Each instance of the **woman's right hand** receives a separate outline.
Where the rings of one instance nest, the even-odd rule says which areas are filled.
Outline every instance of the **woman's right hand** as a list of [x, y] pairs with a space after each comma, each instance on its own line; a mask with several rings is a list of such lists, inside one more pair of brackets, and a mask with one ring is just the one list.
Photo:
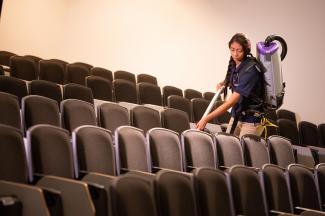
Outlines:
[[216, 87], [217, 92], [223, 85], [224, 87], [224, 81], [222, 81], [218, 83]]

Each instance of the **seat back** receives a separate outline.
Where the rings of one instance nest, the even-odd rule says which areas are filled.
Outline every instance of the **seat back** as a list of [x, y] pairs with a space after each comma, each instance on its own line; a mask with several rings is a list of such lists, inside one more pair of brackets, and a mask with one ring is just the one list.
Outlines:
[[39, 79], [44, 80], [50, 81], [62, 85], [67, 83], [66, 66], [68, 63], [64, 61], [57, 59], [52, 59], [48, 60], [41, 60], [39, 63], [40, 70], [39, 71]]
[[[193, 116], [192, 121], [195, 122], [199, 122], [201, 119], [203, 115], [208, 107], [210, 103], [209, 101], [202, 98], [195, 98], [191, 99], [191, 105], [193, 113]], [[213, 123], [214, 121], [215, 120], [211, 120], [210, 123]]]
[[277, 121], [279, 128], [279, 135], [287, 138], [290, 139], [291, 143], [294, 145], [300, 145], [299, 134], [297, 126], [295, 122], [291, 120], [285, 119], [278, 119]]
[[10, 181], [24, 183], [28, 183], [28, 166], [23, 137], [23, 135], [21, 131], [17, 129], [10, 126], [0, 124], [0, 179]]
[[22, 113], [26, 131], [32, 126], [39, 124], [47, 124], [60, 127], [61, 126], [60, 119], [60, 112], [58, 103], [56, 101], [49, 98], [37, 95], [31, 95], [24, 97], [22, 101]]
[[10, 65], [10, 59], [11, 57], [17, 55], [11, 52], [5, 51], [0, 51], [0, 65], [4, 65], [9, 67]]
[[294, 152], [294, 151], [291, 144], [289, 139], [279, 136], [274, 135], [268, 138], [267, 141], [269, 147], [270, 155], [272, 162], [273, 163], [283, 168], [285, 168], [290, 164], [295, 163]]
[[89, 103], [94, 104], [94, 98], [91, 89], [82, 85], [77, 84], [73, 83], [69, 83], [69, 84], [64, 85], [63, 90], [63, 98], [64, 100], [69, 99], [76, 99], [88, 102]]
[[195, 130], [187, 130], [182, 133], [182, 139], [183, 150], [185, 154], [185, 156], [186, 166], [195, 167], [205, 167], [216, 168], [217, 163], [216, 150], [215, 143], [212, 136], [209, 134], [201, 131]]
[[112, 71], [109, 70], [104, 68], [98, 67], [95, 67], [91, 68], [91, 74], [97, 76], [101, 77], [111, 82], [113, 81], [113, 76]]
[[69, 99], [61, 102], [61, 121], [63, 125], [67, 130], [71, 132], [76, 128], [83, 125], [91, 125], [96, 126], [97, 122], [95, 113], [93, 105], [84, 101], [73, 99]]
[[127, 71], [119, 70], [117, 71], [115, 71], [114, 74], [114, 80], [118, 79], [122, 79], [133, 83], [135, 84], [136, 83], [136, 79], [135, 74], [132, 73]]
[[234, 215], [234, 212], [231, 193], [227, 175], [222, 171], [218, 169], [208, 168], [198, 168], [193, 171], [195, 185], [197, 189], [196, 198], [197, 198], [198, 208], [200, 212], [200, 215], [211, 216], [219, 215], [222, 216], [229, 216]]
[[0, 110], [0, 124], [8, 125], [18, 129], [20, 130], [22, 125], [21, 124], [20, 108], [19, 106], [18, 97], [14, 95], [3, 92], [0, 92], [0, 105], [1, 103]]
[[122, 169], [135, 170], [147, 172], [151, 172], [151, 168], [149, 148], [142, 130], [134, 127], [128, 126], [120, 126], [115, 132], [115, 143], [117, 146], [119, 152], [120, 166]]
[[98, 120], [100, 126], [109, 130], [113, 133], [115, 132], [115, 131], [119, 126], [123, 126], [130, 125], [130, 119], [128, 110], [124, 107], [114, 103], [104, 103], [104, 104], [99, 105], [97, 114]]
[[233, 196], [236, 215], [242, 215], [253, 216], [257, 215], [262, 216], [267, 216], [268, 214], [265, 197], [259, 175], [256, 170], [256, 169], [239, 165], [237, 165], [230, 168], [229, 173], [232, 191]]
[[0, 76], [0, 91], [4, 92], [17, 96], [19, 100], [19, 104], [21, 104], [21, 99], [27, 95], [28, 95], [28, 93], [27, 86], [25, 82], [17, 78], [13, 77], [4, 76]]
[[202, 93], [196, 90], [192, 89], [185, 89], [184, 92], [184, 97], [190, 100], [194, 98], [203, 98], [203, 97]]
[[143, 82], [137, 84], [138, 100], [139, 104], [151, 104], [155, 105], [162, 106], [162, 97], [160, 87], [156, 85], [148, 83]]
[[112, 136], [111, 132], [105, 129], [99, 127], [93, 126], [80, 126], [74, 130], [72, 134], [72, 138], [73, 144], [76, 149], [78, 161], [78, 166], [80, 170], [90, 172], [94, 172], [101, 173], [107, 175], [117, 175], [116, 149], [113, 143]]
[[91, 89], [94, 99], [96, 99], [108, 101], [113, 101], [112, 82], [104, 78], [97, 76], [92, 75], [87, 77], [86, 78], [86, 86]]
[[264, 185], [267, 200], [268, 206], [270, 210], [275, 210], [288, 213], [294, 213], [292, 201], [290, 188], [289, 187], [289, 183], [287, 179], [287, 172], [285, 169], [273, 164], [265, 164], [262, 169]]
[[277, 118], [280, 119], [285, 119], [290, 120], [296, 123], [297, 123], [296, 117], [295, 113], [289, 110], [284, 109], [281, 109], [277, 110]]
[[37, 173], [47, 175], [53, 175], [61, 177], [70, 178], [74, 178], [74, 172], [72, 147], [70, 143], [70, 139], [69, 132], [66, 130], [55, 126], [47, 125], [37, 125], [30, 128], [27, 133], [27, 139], [31, 150], [31, 154], [33, 167], [33, 173]]
[[197, 205], [195, 199], [195, 194], [193, 186], [193, 176], [187, 173], [168, 170], [160, 170], [156, 175], [156, 187], [158, 195], [158, 207], [161, 215], [168, 216], [177, 216], [181, 215], [192, 216], [197, 216]]
[[215, 95], [215, 93], [213, 92], [204, 92], [203, 94], [203, 98], [209, 101], [211, 101]]
[[157, 127], [161, 127], [161, 124], [160, 115], [158, 111], [144, 106], [137, 106], [131, 109], [131, 118], [132, 126], [142, 129], [144, 132], [145, 133], [152, 128]]
[[10, 59], [10, 70], [11, 68], [10, 76], [29, 81], [32, 80], [34, 80], [38, 78], [38, 72], [37, 65], [34, 61], [34, 60], [28, 57], [20, 56], [12, 56]]
[[305, 166], [298, 164], [292, 164], [287, 167], [289, 168], [288, 169], [289, 175], [293, 201], [294, 206], [298, 206], [317, 210], [321, 210], [321, 206], [320, 201], [319, 192], [317, 188], [314, 176], [313, 171]]
[[175, 170], [180, 171], [184, 170], [183, 162], [183, 158], [181, 146], [179, 139], [179, 135], [175, 132], [164, 128], [154, 128], [149, 130], [147, 134], [147, 140], [149, 143], [152, 162], [153, 167], [163, 168]]
[[234, 165], [244, 165], [244, 160], [242, 147], [239, 138], [235, 136], [229, 134], [223, 133], [219, 133], [215, 136], [216, 142], [217, 156], [219, 163], [219, 165], [222, 166], [230, 167]]
[[57, 84], [49, 81], [43, 80], [32, 80], [30, 83], [29, 88], [30, 94], [34, 95], [38, 95], [46, 97], [54, 100], [57, 101], [57, 102], [59, 105], [62, 100], [62, 96], [61, 87]]
[[298, 125], [300, 138], [301, 144], [307, 146], [320, 146], [319, 142], [317, 125], [314, 124], [310, 122], [305, 121], [301, 121]]
[[319, 124], [318, 127], [319, 140], [320, 146], [321, 147], [325, 148], [325, 123], [323, 124]]
[[85, 79], [86, 77], [91, 75], [91, 71], [92, 65], [87, 64], [82, 62], [77, 62], [75, 63], [67, 64], [67, 82], [70, 83], [74, 83], [85, 86]]
[[131, 82], [127, 80], [121, 79], [114, 79], [113, 84], [113, 92], [115, 99], [115, 101], [119, 102], [122, 101], [132, 103], [137, 103], [137, 92], [135, 83]]
[[183, 91], [180, 89], [176, 87], [172, 86], [165, 86], [162, 88], [163, 102], [163, 103], [166, 107], [168, 103], [167, 104], [168, 100], [167, 102], [169, 96], [173, 95], [177, 95], [181, 97], [183, 97]]
[[147, 74], [138, 74], [137, 77], [137, 83], [141, 83], [143, 82], [152, 84], [158, 86], [157, 79], [157, 78], [151, 75]]
[[270, 159], [269, 153], [267, 147], [266, 141], [262, 138], [257, 136], [251, 135], [244, 135], [241, 139], [244, 154], [246, 162], [247, 165], [253, 167], [258, 168], [262, 168], [263, 165], [271, 162]]
[[154, 180], [152, 176], [147, 177], [143, 175], [129, 174], [130, 173], [120, 176], [113, 182], [112, 189], [112, 195], [114, 203], [115, 210], [115, 214], [121, 216], [158, 216], [158, 210], [156, 204], [156, 199], [154, 189]]
[[174, 131], [180, 134], [184, 131], [190, 129], [190, 123], [188, 115], [183, 111], [175, 109], [169, 108], [167, 108], [161, 112], [162, 123], [163, 127]]
[[170, 95], [167, 100], [168, 101], [167, 104], [168, 107], [171, 108], [177, 109], [186, 112], [191, 122], [192, 120], [192, 112], [191, 101], [186, 98], [183, 97], [178, 95]]
[[323, 207], [325, 203], [325, 163], [321, 163], [319, 164], [315, 167], [316, 172], [317, 182], [319, 187], [322, 203]]

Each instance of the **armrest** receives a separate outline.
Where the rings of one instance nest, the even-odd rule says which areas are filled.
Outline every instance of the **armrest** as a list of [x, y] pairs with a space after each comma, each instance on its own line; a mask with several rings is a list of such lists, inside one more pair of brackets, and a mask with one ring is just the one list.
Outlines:
[[96, 215], [108, 215], [108, 208], [109, 210], [108, 201], [108, 197], [107, 192], [103, 186], [96, 183], [92, 183], [88, 182], [88, 188], [91, 195], [92, 200], [96, 210]]
[[60, 191], [44, 187], [41, 187], [43, 191], [45, 200], [51, 216], [58, 216], [63, 215], [63, 207], [61, 195]]

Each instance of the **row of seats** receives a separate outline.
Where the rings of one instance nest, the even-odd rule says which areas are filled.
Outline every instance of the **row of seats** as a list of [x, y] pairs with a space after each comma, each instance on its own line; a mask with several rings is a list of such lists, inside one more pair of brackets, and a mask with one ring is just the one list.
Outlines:
[[[91, 103], [98, 100], [124, 102], [139, 104], [151, 104], [159, 106], [162, 106], [160, 88], [151, 84], [145, 83], [140, 83], [136, 85], [124, 80], [115, 80], [113, 83], [113, 92], [110, 83], [97, 76], [90, 76], [86, 78], [87, 87], [77, 84], [71, 83], [61, 86], [54, 83], [42, 80], [33, 80], [27, 84], [23, 81], [16, 78], [4, 76], [0, 76], [0, 91], [1, 91], [16, 95], [20, 99], [29, 94], [45, 96], [57, 101], [59, 103], [65, 99], [79, 99]], [[181, 110], [187, 113], [190, 121], [195, 122], [199, 121], [210, 102], [208, 100], [201, 98], [193, 98], [190, 100], [181, 96], [177, 95], [170, 90], [175, 88], [170, 86], [166, 86], [162, 89], [164, 93], [163, 97], [167, 97], [167, 107]], [[210, 122], [213, 123], [221, 124], [229, 122], [230, 117], [230, 113], [225, 113], [225, 114]], [[219, 101], [215, 106], [219, 106], [223, 103]]]
[[[284, 146], [291, 146], [289, 141], [277, 136], [269, 138], [267, 142], [280, 165], [269, 164], [270, 160], [262, 162], [268, 155], [266, 144], [262, 139], [249, 135], [239, 139], [228, 134], [217, 134], [214, 139], [210, 134], [194, 130], [184, 131], [181, 144], [177, 133], [163, 128], [155, 128], [149, 131], [146, 138], [141, 130], [130, 126], [119, 127], [115, 133], [115, 142], [110, 131], [94, 126], [82, 126], [73, 131], [72, 145], [68, 131], [51, 125], [36, 125], [29, 129], [25, 147], [22, 132], [8, 126], [1, 125], [0, 134], [1, 162], [0, 183], [0, 196], [15, 194], [22, 203], [24, 215], [49, 215], [45, 212], [50, 211], [52, 215], [102, 215], [257, 215], [269, 215], [268, 210], [275, 210], [294, 214], [296, 206], [318, 210], [324, 210], [325, 192], [325, 164], [318, 164], [314, 170], [301, 165], [291, 163], [287, 166], [280, 160], [288, 160], [287, 156], [282, 159]], [[244, 157], [236, 154], [236, 148], [241, 149], [242, 144], [246, 166], [234, 160]], [[228, 164], [232, 166], [224, 172], [216, 168], [226, 169]], [[28, 202], [28, 198], [33, 197], [33, 202]]]

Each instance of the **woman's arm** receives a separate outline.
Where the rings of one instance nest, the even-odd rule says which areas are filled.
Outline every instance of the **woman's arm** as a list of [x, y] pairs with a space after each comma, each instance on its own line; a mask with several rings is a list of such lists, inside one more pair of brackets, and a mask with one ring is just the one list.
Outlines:
[[229, 99], [216, 109], [198, 122], [196, 126], [196, 129], [203, 130], [208, 122], [224, 113], [230, 108], [234, 106], [239, 100], [241, 95], [239, 93], [235, 92], [233, 92]]

